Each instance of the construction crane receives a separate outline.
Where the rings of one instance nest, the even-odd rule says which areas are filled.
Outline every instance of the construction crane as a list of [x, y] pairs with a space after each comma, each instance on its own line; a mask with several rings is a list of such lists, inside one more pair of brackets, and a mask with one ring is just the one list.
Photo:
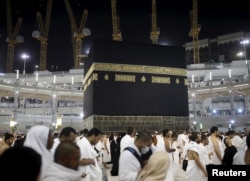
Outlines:
[[48, 37], [50, 23], [51, 17], [52, 4], [53, 0], [48, 0], [47, 3], [46, 12], [45, 21], [42, 20], [42, 16], [40, 12], [37, 12], [36, 15], [38, 23], [39, 31], [37, 30], [32, 32], [32, 37], [33, 37], [40, 41], [41, 46], [40, 51], [40, 64], [39, 69], [42, 71], [46, 70], [47, 57], [47, 53]]
[[152, 40], [152, 44], [157, 44], [157, 41], [160, 34], [160, 30], [157, 26], [157, 22], [156, 9], [156, 0], [152, 0], [152, 18], [151, 16], [152, 20], [152, 27], [150, 39]]
[[113, 34], [112, 33], [113, 40], [118, 41], [122, 41], [122, 37], [121, 33], [119, 29], [120, 18], [117, 15], [116, 5], [117, 1], [115, 0], [111, 0], [111, 4], [112, 16]]
[[80, 59], [78, 59], [85, 56], [82, 56], [82, 39], [91, 34], [90, 29], [86, 28], [85, 27], [86, 21], [88, 14], [88, 10], [86, 9], [84, 9], [79, 27], [77, 27], [77, 25], [72, 9], [68, 0], [64, 0], [67, 11], [70, 19], [71, 27], [72, 38], [73, 48], [74, 66], [75, 70], [76, 69], [80, 68]]
[[199, 50], [199, 43], [198, 36], [201, 28], [199, 24], [198, 23], [198, 5], [197, 0], [193, 0], [192, 8], [193, 8], [190, 14], [191, 20], [191, 29], [189, 33], [189, 37], [190, 35], [193, 39], [193, 50], [194, 64], [196, 64], [200, 63]]
[[7, 22], [7, 37], [6, 41], [8, 44], [7, 55], [7, 59], [6, 72], [8, 73], [12, 73], [13, 71], [14, 53], [15, 45], [21, 43], [23, 43], [23, 37], [19, 36], [17, 36], [18, 33], [21, 25], [22, 23], [22, 19], [23, 18], [19, 17], [15, 26], [14, 30], [12, 30], [12, 23], [11, 6], [11, 0], [6, 0], [6, 4]]

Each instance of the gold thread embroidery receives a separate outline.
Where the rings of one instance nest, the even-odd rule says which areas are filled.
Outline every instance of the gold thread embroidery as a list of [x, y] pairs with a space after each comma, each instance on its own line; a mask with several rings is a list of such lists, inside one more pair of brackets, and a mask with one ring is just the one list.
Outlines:
[[156, 83], [169, 84], [171, 83], [170, 78], [171, 77], [164, 77], [152, 76], [152, 83]]
[[142, 82], [145, 82], [146, 81], [146, 77], [144, 76], [142, 76], [141, 79]]
[[94, 73], [92, 77], [93, 80], [96, 81], [98, 80], [98, 73]]
[[176, 79], [176, 84], [179, 84], [180, 82], [180, 81], [177, 77]]
[[92, 82], [93, 81], [97, 81], [98, 79], [98, 73], [94, 73], [87, 81], [84, 85], [84, 90], [82, 91], [84, 91], [89, 87]]
[[115, 74], [115, 81], [120, 81], [131, 82], [135, 82], [135, 75], [125, 75]]
[[109, 80], [109, 78], [108, 74], [105, 74], [104, 79], [105, 80]]
[[94, 71], [105, 71], [124, 72], [143, 73], [154, 74], [169, 75], [186, 76], [186, 69], [177, 68], [165, 67], [148, 66], [144, 65], [138, 65], [120, 64], [102, 63], [93, 63], [92, 65], [84, 77], [84, 83], [89, 78]]

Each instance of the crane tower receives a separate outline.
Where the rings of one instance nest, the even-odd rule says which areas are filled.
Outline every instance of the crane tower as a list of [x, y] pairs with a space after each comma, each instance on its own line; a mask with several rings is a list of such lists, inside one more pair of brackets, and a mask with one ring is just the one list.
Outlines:
[[35, 30], [37, 31], [33, 31], [32, 36], [33, 37], [40, 41], [41, 45], [40, 54], [40, 65], [39, 67], [41, 71], [42, 71], [46, 70], [47, 56], [48, 35], [49, 31], [50, 22], [51, 18], [51, 14], [52, 4], [53, 0], [48, 0], [47, 3], [46, 14], [44, 23], [43, 24], [42, 16], [40, 12], [37, 12], [36, 16], [37, 18], [39, 29], [41, 31]]
[[152, 0], [152, 27], [150, 39], [152, 40], [152, 44], [157, 44], [157, 41], [160, 34], [160, 31], [158, 27], [157, 28], [157, 23], [156, 8], [156, 0]]
[[189, 37], [190, 35], [193, 39], [193, 50], [194, 64], [200, 63], [199, 50], [199, 42], [198, 37], [200, 30], [200, 25], [198, 23], [198, 5], [197, 0], [193, 0], [192, 9], [190, 16], [191, 16], [191, 29], [189, 33]]
[[12, 30], [12, 23], [11, 6], [11, 0], [6, 0], [6, 4], [7, 22], [7, 36], [6, 42], [8, 43], [7, 58], [6, 72], [9, 73], [13, 72], [14, 53], [15, 45], [21, 43], [23, 43], [23, 37], [19, 36], [17, 36], [18, 33], [21, 25], [22, 23], [22, 19], [23, 18], [19, 17], [15, 26], [14, 30]]
[[122, 41], [122, 37], [119, 27], [120, 18], [117, 15], [116, 5], [117, 1], [115, 0], [111, 0], [111, 4], [112, 16], [113, 34], [112, 33], [113, 40], [118, 41]]

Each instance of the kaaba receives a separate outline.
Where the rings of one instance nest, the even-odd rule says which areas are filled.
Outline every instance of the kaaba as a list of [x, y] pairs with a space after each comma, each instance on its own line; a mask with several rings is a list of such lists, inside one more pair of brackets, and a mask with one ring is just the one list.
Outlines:
[[183, 47], [177, 46], [163, 46], [159, 45], [117, 41], [107, 40], [101, 40], [99, 39], [94, 41], [88, 57], [84, 62], [84, 119], [92, 115], [127, 116], [175, 116], [188, 117], [188, 98], [186, 70], [185, 51]]

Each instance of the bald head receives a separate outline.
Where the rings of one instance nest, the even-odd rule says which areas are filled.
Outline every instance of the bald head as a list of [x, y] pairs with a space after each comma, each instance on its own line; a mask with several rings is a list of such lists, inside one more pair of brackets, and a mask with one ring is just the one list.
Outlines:
[[77, 170], [79, 165], [80, 155], [80, 149], [76, 144], [71, 141], [62, 141], [64, 142], [60, 142], [60, 143], [56, 149], [55, 152], [54, 156], [54, 160], [55, 162], [64, 166], [71, 169]]

